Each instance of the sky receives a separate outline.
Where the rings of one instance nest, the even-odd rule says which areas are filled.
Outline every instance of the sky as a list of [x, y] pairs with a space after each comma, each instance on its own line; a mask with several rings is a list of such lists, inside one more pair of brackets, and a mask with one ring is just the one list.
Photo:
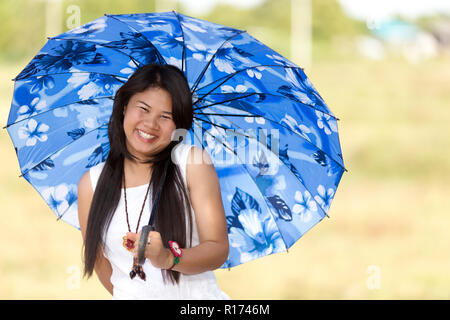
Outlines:
[[244, 8], [247, 8], [255, 6], [263, 2], [263, 0], [179, 0], [176, 2], [183, 4], [187, 9], [193, 13], [200, 14], [207, 13], [212, 10], [217, 3], [231, 4], [232, 5]]
[[[396, 14], [401, 14], [410, 18], [415, 18], [421, 15], [439, 12], [447, 12], [450, 16], [450, 0], [337, 0], [342, 4], [345, 11], [350, 15], [361, 20], [372, 19], [383, 19], [388, 18]], [[189, 11], [196, 14], [203, 14], [208, 12], [213, 9], [214, 5], [218, 3], [225, 3], [246, 8], [260, 4], [264, 0], [178, 0], [178, 2], [186, 6]], [[296, 0], [300, 2], [305, 0]]]
[[342, 5], [345, 11], [350, 15], [363, 20], [372, 18], [377, 19], [386, 19], [395, 15], [396, 14], [400, 14], [405, 17], [414, 19], [422, 15], [426, 15], [436, 13], [446, 13], [450, 15], [450, 0], [378, 0], [374, 1], [370, 0], [338, 0]]

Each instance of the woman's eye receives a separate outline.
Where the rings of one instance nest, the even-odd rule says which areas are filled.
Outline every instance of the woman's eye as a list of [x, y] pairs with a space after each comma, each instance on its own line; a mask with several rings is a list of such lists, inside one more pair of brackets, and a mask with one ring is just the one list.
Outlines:
[[[145, 112], [149, 112], [149, 111], [146, 107], [140, 106], [137, 107], [139, 108], [145, 111]], [[170, 121], [171, 117], [162, 115], [161, 117], [165, 119], [169, 119]]]

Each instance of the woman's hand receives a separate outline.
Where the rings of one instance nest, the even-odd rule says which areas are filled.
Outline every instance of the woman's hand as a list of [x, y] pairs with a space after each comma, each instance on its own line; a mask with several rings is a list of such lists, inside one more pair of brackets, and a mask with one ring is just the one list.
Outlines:
[[[145, 257], [150, 260], [151, 263], [154, 267], [162, 269], [167, 269], [171, 267], [173, 262], [173, 256], [170, 249], [164, 247], [161, 235], [158, 231], [150, 231], [148, 237], [150, 245], [146, 245], [145, 252]], [[135, 258], [137, 258], [137, 252], [139, 240], [141, 235], [141, 231], [137, 234], [130, 232], [126, 234], [127, 238], [134, 241], [135, 245], [132, 252], [133, 252]]]

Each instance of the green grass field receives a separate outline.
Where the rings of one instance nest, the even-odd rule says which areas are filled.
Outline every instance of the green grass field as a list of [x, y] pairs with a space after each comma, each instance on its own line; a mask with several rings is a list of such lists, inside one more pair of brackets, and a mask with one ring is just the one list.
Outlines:
[[[383, 61], [370, 61], [351, 56], [344, 58], [316, 62], [311, 69], [305, 71], [333, 112], [340, 120], [338, 124], [345, 166], [350, 171], [344, 174], [330, 211], [331, 218], [323, 220], [302, 238], [286, 253], [275, 254], [232, 269], [215, 271], [219, 284], [233, 299], [450, 299], [450, 235], [448, 231], [450, 210], [450, 92], [447, 87], [450, 76], [450, 56], [445, 56], [417, 64], [410, 64], [395, 56]], [[81, 278], [81, 236], [79, 231], [56, 219], [39, 195], [20, 175], [15, 152], [6, 130], [0, 132], [0, 148], [2, 157], [0, 193], [0, 299], [110, 299], [109, 295], [95, 278], [87, 280]], [[13, 88], [12, 78], [24, 68], [25, 62], [21, 65], [0, 65], [0, 124], [6, 125]]]

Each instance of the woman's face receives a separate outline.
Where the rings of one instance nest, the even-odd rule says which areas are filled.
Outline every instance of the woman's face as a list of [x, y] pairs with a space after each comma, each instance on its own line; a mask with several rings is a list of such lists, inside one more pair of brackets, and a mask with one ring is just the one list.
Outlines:
[[142, 160], [146, 159], [150, 155], [156, 154], [163, 150], [170, 144], [173, 131], [177, 128], [173, 119], [171, 98], [168, 92], [160, 88], [153, 87], [132, 96], [124, 110], [124, 121], [123, 125], [126, 138], [126, 144], [129, 152]]

